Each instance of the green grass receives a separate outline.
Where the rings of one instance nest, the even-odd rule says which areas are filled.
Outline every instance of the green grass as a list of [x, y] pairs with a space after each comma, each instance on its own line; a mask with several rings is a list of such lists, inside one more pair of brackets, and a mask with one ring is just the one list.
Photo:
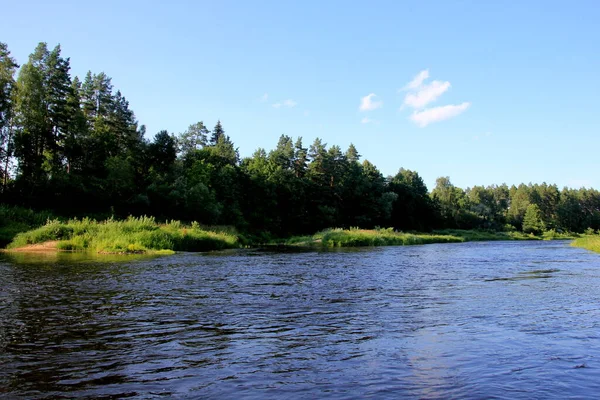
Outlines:
[[79, 251], [91, 251], [101, 253], [154, 253], [167, 254], [176, 251], [206, 251], [240, 247], [240, 237], [230, 228], [216, 228], [211, 230], [196, 223], [185, 225], [178, 221], [172, 221], [165, 224], [158, 224], [153, 217], [130, 217], [121, 221], [110, 219], [100, 222], [86, 218], [79, 220], [75, 219], [64, 222], [57, 220], [50, 220], [45, 225], [33, 230], [18, 234], [7, 248], [18, 248], [31, 244], [42, 243], [47, 241], [58, 240], [57, 246], [59, 250]]
[[550, 230], [545, 232], [539, 236], [516, 231], [510, 231], [502, 232], [478, 230], [470, 230], [449, 229], [445, 230], [434, 231], [436, 234], [457, 236], [465, 239], [465, 241], [485, 241], [508, 240], [564, 240], [573, 239], [580, 236], [578, 234], [565, 232], [566, 233], [560, 233], [554, 230]]
[[435, 243], [449, 243], [479, 241], [514, 240], [538, 240], [571, 239], [579, 235], [561, 233], [550, 231], [546, 232], [541, 236], [537, 236], [520, 232], [501, 232], [470, 230], [444, 230], [436, 231], [431, 234], [421, 233], [412, 233], [396, 232], [392, 228], [368, 230], [355, 228], [343, 229], [328, 229], [311, 236], [298, 236], [283, 240], [275, 241], [270, 244], [293, 246], [328, 247], [386, 246], [391, 245], [413, 245]]
[[577, 247], [583, 248], [588, 250], [600, 253], [600, 236], [596, 235], [588, 235], [577, 238], [571, 244], [572, 246]]
[[307, 236], [293, 237], [282, 242], [276, 243], [292, 246], [333, 247], [383, 246], [392, 245], [416, 245], [432, 243], [440, 243], [463, 242], [462, 238], [450, 235], [424, 234], [419, 234], [396, 232], [390, 228], [386, 229], [366, 230], [356, 228], [346, 229], [341, 229], [328, 229], [320, 232], [312, 236]]
[[502, 232], [479, 230], [446, 229], [446, 230], [435, 231], [436, 234], [457, 236], [462, 238], [466, 241], [487, 241], [510, 240], [540, 240], [541, 237], [516, 231], [510, 232]]

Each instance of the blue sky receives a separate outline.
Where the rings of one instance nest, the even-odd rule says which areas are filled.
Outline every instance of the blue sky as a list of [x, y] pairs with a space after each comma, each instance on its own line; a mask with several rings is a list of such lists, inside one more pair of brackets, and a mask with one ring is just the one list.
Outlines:
[[346, 149], [351, 142], [386, 175], [395, 174], [400, 167], [417, 170], [431, 190], [438, 176], [449, 176], [457, 186], [546, 182], [566, 186], [600, 187], [599, 167], [600, 127], [598, 116], [600, 108], [600, 3], [596, 1], [374, 1], [177, 1], [157, 3], [145, 1], [24, 1], [3, 3], [0, 36], [20, 63], [24, 63], [39, 41], [62, 46], [64, 56], [70, 57], [73, 75], [104, 71], [128, 99], [140, 122], [146, 125], [150, 137], [163, 128], [175, 133], [200, 120], [211, 128], [219, 118], [243, 156], [250, 156], [259, 146], [271, 150], [280, 135], [302, 136], [307, 146], [317, 137]]

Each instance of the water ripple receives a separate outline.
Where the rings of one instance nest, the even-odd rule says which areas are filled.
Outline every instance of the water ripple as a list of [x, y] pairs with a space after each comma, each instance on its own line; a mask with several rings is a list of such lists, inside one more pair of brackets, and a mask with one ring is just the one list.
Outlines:
[[230, 398], [399, 398], [592, 398], [600, 389], [600, 261], [598, 256], [562, 243], [494, 242], [381, 248], [326, 252], [285, 252], [240, 251], [208, 254], [181, 254], [167, 258], [101, 262], [83, 259], [17, 263], [5, 258], [0, 263], [0, 398]]

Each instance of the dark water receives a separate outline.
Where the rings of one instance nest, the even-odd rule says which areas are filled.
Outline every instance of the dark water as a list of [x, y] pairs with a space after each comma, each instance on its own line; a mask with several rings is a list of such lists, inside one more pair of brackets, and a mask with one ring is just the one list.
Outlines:
[[379, 248], [332, 252], [281, 253], [243, 251], [208, 255], [184, 254], [158, 259], [133, 259], [123, 262], [78, 259], [12, 260], [5, 258], [0, 261], [0, 397], [5, 398], [327, 398], [597, 398], [600, 394], [600, 255], [569, 247], [567, 242], [491, 242]]

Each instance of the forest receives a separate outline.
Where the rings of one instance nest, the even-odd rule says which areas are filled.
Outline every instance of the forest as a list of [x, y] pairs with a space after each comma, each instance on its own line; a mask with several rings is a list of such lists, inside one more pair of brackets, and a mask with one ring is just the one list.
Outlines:
[[535, 184], [476, 186], [464, 189], [454, 186], [448, 177], [439, 177], [431, 192], [417, 172], [402, 168], [393, 176], [385, 176], [351, 144], [346, 150], [317, 138], [309, 144], [298, 138], [282, 135], [272, 150], [258, 148], [251, 157], [241, 159], [233, 141], [219, 120], [211, 130], [203, 121], [194, 122], [183, 132], [146, 132], [145, 126], [139, 123], [124, 94], [112, 85], [110, 77], [103, 72], [89, 72], [82, 78], [70, 75], [70, 58], [62, 56], [60, 44], [52, 49], [41, 42], [22, 66], [11, 56], [7, 44], [0, 43], [0, 200], [2, 204], [49, 211], [63, 217], [153, 216], [160, 220], [196, 221], [208, 225], [231, 225], [244, 232], [266, 237], [282, 237], [312, 233], [330, 227], [390, 227], [402, 231], [428, 231], [447, 228], [517, 231], [537, 234], [547, 230], [578, 232], [600, 229], [600, 192], [593, 189], [560, 188], [551, 184]]

